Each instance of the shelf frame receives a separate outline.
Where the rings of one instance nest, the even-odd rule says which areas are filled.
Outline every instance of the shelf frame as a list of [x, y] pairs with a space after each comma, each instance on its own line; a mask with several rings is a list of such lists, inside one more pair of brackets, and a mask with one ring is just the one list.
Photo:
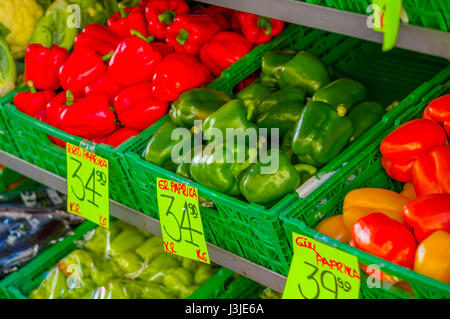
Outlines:
[[[296, 24], [323, 30], [342, 34], [378, 43], [382, 43], [383, 39], [383, 33], [376, 32], [369, 28], [367, 23], [369, 16], [312, 4], [300, 1], [290, 0], [196, 0], [199, 2], [233, 9], [273, 18]], [[450, 60], [450, 33], [432, 29], [401, 23], [399, 28], [396, 47], [445, 58]]]
[[[252, 262], [210, 243], [207, 243], [208, 252], [212, 262], [232, 270], [261, 284], [271, 288], [278, 292], [282, 292], [286, 281], [286, 277], [273, 271]], [[66, 179], [30, 163], [22, 159], [0, 149], [0, 164], [1, 164], [25, 176], [51, 188], [63, 194], [67, 194], [67, 184]], [[159, 220], [148, 216], [138, 211], [110, 199], [110, 215], [122, 220], [128, 223], [160, 237], [162, 236]]]

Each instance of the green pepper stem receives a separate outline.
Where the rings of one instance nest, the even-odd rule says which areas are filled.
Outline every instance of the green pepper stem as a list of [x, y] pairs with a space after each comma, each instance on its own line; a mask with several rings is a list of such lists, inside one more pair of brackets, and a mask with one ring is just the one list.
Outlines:
[[114, 52], [113, 51], [109, 53], [103, 56], [102, 55], [102, 59], [105, 63], [107, 61], [113, 56]]
[[337, 114], [340, 118], [341, 117], [345, 116], [347, 113], [347, 109], [344, 105], [340, 105], [336, 108]]
[[134, 35], [142, 39], [148, 43], [152, 42], [154, 39], [154, 37], [153, 36], [149, 36], [148, 38], [143, 35], [143, 34], [138, 31], [134, 29], [133, 29], [130, 31], [131, 35]]
[[66, 101], [65, 105], [68, 106], [72, 105], [74, 102], [74, 98], [73, 93], [69, 90], [67, 90], [66, 93]]
[[121, 17], [122, 18], [124, 18], [128, 16], [125, 10], [125, 6], [121, 3], [119, 3], [118, 6]]
[[298, 164], [294, 166], [297, 172], [299, 173], [303, 172], [307, 172], [310, 176], [314, 175], [317, 171], [317, 167], [316, 169], [314, 166], [307, 164]]
[[187, 30], [183, 29], [182, 28], [179, 32], [178, 36], [177, 36], [176, 40], [180, 45], [184, 46], [189, 36], [189, 32]]
[[26, 84], [29, 89], [31, 93], [36, 93], [37, 91], [34, 85], [33, 81], [30, 80], [26, 82]]
[[272, 32], [271, 19], [267, 17], [259, 16], [258, 19], [257, 24], [261, 29], [265, 30], [265, 34], [266, 36], [270, 36]]
[[167, 25], [169, 25], [173, 24], [173, 21], [176, 16], [176, 13], [172, 10], [166, 10], [166, 11], [158, 15], [158, 20], [163, 23]]

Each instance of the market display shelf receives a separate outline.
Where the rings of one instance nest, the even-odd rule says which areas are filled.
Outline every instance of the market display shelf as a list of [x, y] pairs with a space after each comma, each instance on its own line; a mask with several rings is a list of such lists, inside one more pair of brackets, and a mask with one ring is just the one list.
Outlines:
[[[208, 250], [211, 261], [215, 263], [253, 280], [278, 292], [282, 292], [284, 288], [286, 277], [273, 271], [254, 263], [214, 245], [207, 243]], [[42, 184], [50, 187], [62, 193], [67, 194], [67, 184], [65, 179], [19, 158], [0, 149], [0, 164], [18, 172], [27, 177], [37, 181]], [[110, 215], [115, 217], [157, 236], [161, 236], [160, 220], [147, 216], [142, 213], [112, 200], [110, 200]]]
[[[375, 42], [382, 43], [383, 34], [372, 30], [367, 25], [368, 16], [363, 14], [354, 13], [330, 8], [299, 1], [289, 0], [198, 0], [201, 2], [239, 10], [282, 20], [288, 22], [319, 29], [342, 34]], [[399, 28], [396, 46], [401, 48], [450, 59], [450, 33], [432, 29], [401, 23]]]

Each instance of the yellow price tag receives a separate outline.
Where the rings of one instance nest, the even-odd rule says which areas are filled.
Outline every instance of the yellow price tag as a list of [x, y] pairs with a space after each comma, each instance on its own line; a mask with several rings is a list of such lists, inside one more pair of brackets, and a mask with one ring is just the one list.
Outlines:
[[164, 248], [166, 252], [174, 254], [209, 264], [210, 262], [205, 239], [198, 202], [198, 190], [194, 187], [165, 179], [157, 178], [157, 198]]
[[67, 170], [67, 211], [82, 217], [95, 223], [105, 228], [109, 228], [109, 191], [108, 160], [94, 154], [78, 146], [66, 142]]
[[293, 241], [294, 253], [282, 298], [285, 299], [355, 299], [359, 298], [360, 286], [360, 277], [359, 264], [356, 257], [347, 253], [312, 239], [306, 236], [300, 235], [293, 233]]

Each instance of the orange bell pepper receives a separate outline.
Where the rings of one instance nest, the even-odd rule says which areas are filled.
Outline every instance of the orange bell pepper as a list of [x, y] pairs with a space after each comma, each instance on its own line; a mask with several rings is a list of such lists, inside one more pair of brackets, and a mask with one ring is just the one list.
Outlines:
[[441, 230], [435, 232], [428, 237], [418, 246], [415, 257], [414, 266], [414, 271], [437, 280], [450, 284], [450, 234]]
[[342, 214], [338, 215], [327, 218], [322, 221], [316, 226], [315, 230], [327, 236], [335, 239], [342, 242], [347, 243], [351, 240], [351, 233], [347, 228], [344, 223], [343, 216]]
[[408, 198], [391, 190], [376, 188], [361, 188], [349, 192], [344, 199], [343, 208], [343, 221], [349, 231], [351, 231], [355, 222], [361, 218], [375, 212], [380, 212], [389, 217], [403, 224], [403, 217], [402, 215], [403, 207], [409, 200]]

